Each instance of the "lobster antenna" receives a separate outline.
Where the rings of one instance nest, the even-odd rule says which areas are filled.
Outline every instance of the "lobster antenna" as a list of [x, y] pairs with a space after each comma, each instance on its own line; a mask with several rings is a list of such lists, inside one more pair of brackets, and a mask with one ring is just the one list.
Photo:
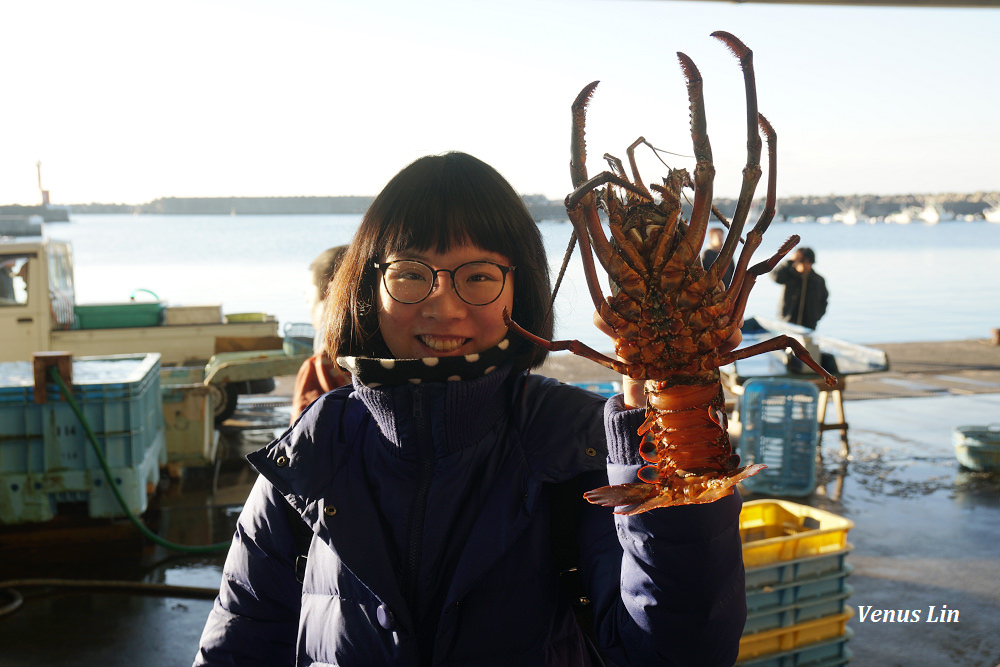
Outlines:
[[575, 227], [571, 233], [569, 242], [555, 283], [552, 290], [551, 297], [547, 312], [545, 317], [554, 317], [554, 303], [569, 262], [575, 248], [577, 237]]
[[[730, 229], [731, 225], [730, 223], [717, 207], [714, 204], [711, 209], [716, 218], [721, 222], [726, 229]], [[745, 239], [741, 236], [738, 241], [745, 244]]]
[[669, 166], [660, 156], [661, 153], [686, 158], [694, 159], [695, 155], [691, 155], [674, 152], [658, 148], [646, 142], [643, 142], [654, 151], [654, 155], [670, 170]]

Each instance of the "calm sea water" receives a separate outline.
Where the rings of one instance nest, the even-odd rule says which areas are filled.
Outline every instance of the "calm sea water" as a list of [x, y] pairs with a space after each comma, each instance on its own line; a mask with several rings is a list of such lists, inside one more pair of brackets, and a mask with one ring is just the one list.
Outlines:
[[[47, 225], [48, 236], [74, 242], [77, 302], [100, 303], [125, 301], [138, 289], [150, 290], [171, 305], [222, 304], [225, 313], [264, 312], [276, 315], [283, 324], [308, 321], [305, 293], [309, 263], [321, 249], [350, 241], [360, 219], [359, 215], [287, 216], [156, 216], [74, 215], [72, 223]], [[992, 329], [1000, 326], [1000, 225], [983, 222], [951, 222], [932, 225], [774, 223], [754, 259], [765, 259], [792, 233], [802, 237], [801, 245], [814, 248], [818, 259], [814, 269], [826, 278], [831, 297], [828, 311], [817, 332], [858, 343], [899, 342], [988, 338]], [[591, 323], [592, 308], [578, 255], [574, 256], [556, 302], [557, 338], [575, 338], [604, 351], [611, 347]], [[781, 287], [763, 276], [751, 295], [747, 315], [775, 317]], [[540, 223], [554, 277], [565, 251], [571, 228], [568, 223]], [[150, 298], [143, 291], [136, 298]]]

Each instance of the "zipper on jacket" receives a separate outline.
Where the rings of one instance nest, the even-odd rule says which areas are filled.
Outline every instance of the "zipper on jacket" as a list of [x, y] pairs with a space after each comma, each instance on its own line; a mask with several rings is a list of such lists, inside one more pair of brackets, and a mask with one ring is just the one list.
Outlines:
[[432, 478], [434, 465], [433, 448], [423, 410], [421, 389], [415, 387], [412, 394], [413, 398], [412, 409], [414, 418], [420, 462], [417, 484], [413, 502], [411, 515], [408, 554], [404, 574], [404, 590], [415, 614], [419, 614], [418, 586], [421, 542], [426, 512], [426, 505]]

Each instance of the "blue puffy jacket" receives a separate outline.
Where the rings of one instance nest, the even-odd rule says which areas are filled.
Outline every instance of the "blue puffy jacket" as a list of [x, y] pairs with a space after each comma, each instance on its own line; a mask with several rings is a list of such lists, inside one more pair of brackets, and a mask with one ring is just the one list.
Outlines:
[[[597, 665], [599, 660], [581, 632], [553, 562], [553, 527], [569, 520], [577, 536], [579, 572], [594, 612], [596, 640], [605, 659], [620, 665], [731, 665], [735, 660], [746, 611], [738, 520], [741, 502], [736, 494], [711, 504], [661, 509], [630, 517], [613, 515], [610, 509], [586, 504], [574, 491], [571, 517], [552, 511], [554, 489], [576, 484], [578, 493], [604, 484], [634, 482], [639, 463], [636, 432], [643, 411], [624, 409], [619, 396], [609, 400], [541, 376], [512, 374], [501, 370], [475, 380], [372, 388], [356, 385], [331, 392], [314, 403], [282, 437], [249, 457], [260, 474], [243, 510], [225, 566], [221, 591], [205, 627], [195, 665]], [[314, 532], [301, 585], [295, 575], [296, 550], [290, 505]]]

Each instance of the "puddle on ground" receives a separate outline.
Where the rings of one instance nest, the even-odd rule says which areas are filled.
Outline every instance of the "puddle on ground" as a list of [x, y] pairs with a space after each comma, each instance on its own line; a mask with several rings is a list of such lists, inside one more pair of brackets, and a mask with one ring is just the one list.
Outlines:
[[[1000, 474], [975, 472], [962, 468], [957, 462], [950, 442], [937, 443], [915, 442], [891, 433], [858, 430], [851, 433], [850, 454], [846, 461], [839, 456], [839, 447], [823, 447], [823, 466], [818, 479], [818, 489], [831, 500], [839, 501], [844, 492], [858, 494], [870, 500], [880, 498], [920, 499], [935, 496], [968, 504], [1000, 507]], [[826, 492], [826, 487], [832, 483], [833, 492]]]

